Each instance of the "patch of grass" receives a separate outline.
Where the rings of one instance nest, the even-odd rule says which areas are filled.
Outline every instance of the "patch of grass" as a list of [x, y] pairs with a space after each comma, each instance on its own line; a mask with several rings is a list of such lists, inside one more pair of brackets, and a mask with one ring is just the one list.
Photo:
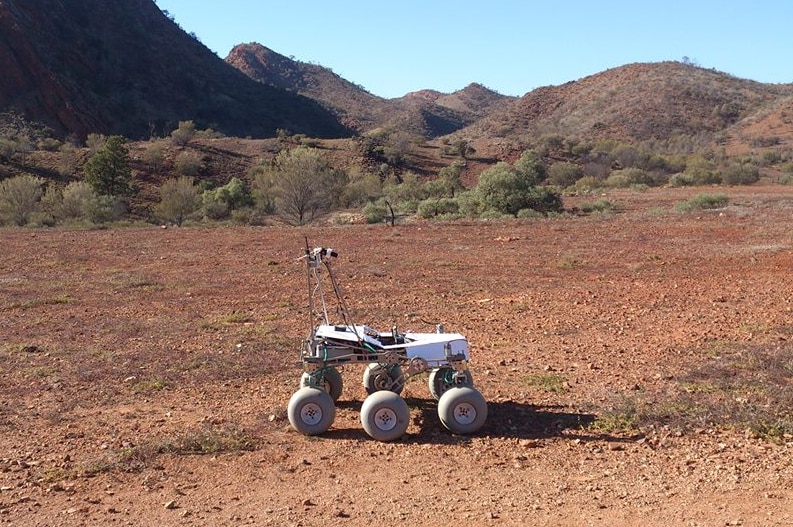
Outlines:
[[248, 313], [234, 311], [228, 314], [220, 316], [211, 321], [206, 321], [202, 323], [201, 328], [216, 331], [221, 329], [226, 326], [251, 323], [255, 320], [250, 313]]
[[599, 413], [590, 425], [591, 429], [606, 433], [637, 433], [640, 429], [640, 422], [639, 413], [637, 407], [637, 400], [634, 398], [626, 398], [609, 408]]
[[237, 454], [246, 451], [256, 450], [259, 446], [260, 440], [244, 430], [234, 426], [219, 428], [209, 425], [187, 431], [183, 434], [172, 438], [145, 441], [138, 445], [124, 449], [107, 457], [93, 461], [82, 468], [81, 472], [87, 476], [116, 471], [129, 472], [138, 472], [149, 466], [161, 455], [202, 455]]
[[777, 346], [769, 345], [737, 350], [720, 349], [719, 355], [706, 357], [706, 363], [681, 376], [669, 393], [658, 395], [639, 394], [619, 401], [611, 407], [600, 412], [593, 425], [598, 430], [609, 432], [636, 431], [646, 427], [662, 426], [682, 430], [710, 427], [749, 432], [755, 436], [774, 441], [787, 440], [793, 433], [793, 345]]
[[565, 380], [561, 375], [550, 373], [534, 373], [524, 376], [523, 381], [526, 385], [542, 389], [547, 392], [556, 393], [566, 393], [568, 390]]
[[580, 209], [584, 212], [589, 214], [594, 213], [607, 213], [613, 211], [614, 205], [609, 201], [605, 199], [600, 199], [594, 202], [587, 202], [581, 204]]
[[117, 273], [111, 278], [111, 282], [115, 285], [118, 290], [129, 289], [138, 289], [158, 291], [163, 289], [163, 285], [159, 282], [144, 275], [132, 273]]
[[680, 212], [689, 212], [698, 210], [717, 209], [725, 207], [729, 202], [728, 196], [721, 194], [700, 194], [692, 198], [675, 206], [675, 209]]
[[53, 297], [27, 300], [22, 302], [17, 302], [11, 303], [1, 308], [0, 311], [15, 309], [31, 309], [42, 306], [53, 305], [66, 304], [74, 300], [69, 294], [64, 294]]
[[187, 432], [182, 436], [168, 443], [166, 447], [166, 452], [181, 455], [200, 455], [224, 453], [236, 453], [255, 450], [260, 440], [250, 435], [243, 430], [235, 427], [217, 429], [210, 426]]
[[30, 377], [45, 378], [51, 377], [57, 373], [56, 369], [51, 366], [38, 366], [28, 370], [28, 374]]
[[45, 353], [44, 348], [34, 344], [6, 344], [1, 348], [3, 353], [8, 355], [18, 353], [36, 354], [41, 353]]
[[140, 381], [132, 385], [131, 389], [133, 393], [138, 394], [147, 394], [156, 392], [160, 391], [164, 389], [168, 386], [167, 382], [161, 379], [152, 379]]
[[576, 256], [572, 255], [565, 255], [561, 258], [555, 263], [555, 267], [562, 269], [575, 269], [580, 267], [584, 264], [582, 260]]

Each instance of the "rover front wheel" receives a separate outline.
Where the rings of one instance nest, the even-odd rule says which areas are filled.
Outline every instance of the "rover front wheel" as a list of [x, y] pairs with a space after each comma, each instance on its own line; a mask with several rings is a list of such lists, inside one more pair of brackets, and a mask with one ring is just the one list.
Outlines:
[[287, 412], [290, 423], [295, 430], [305, 435], [320, 435], [329, 429], [335, 417], [335, 405], [329, 393], [318, 387], [307, 386], [301, 388], [292, 395], [288, 404]]
[[409, 408], [403, 398], [392, 391], [382, 390], [369, 395], [363, 402], [360, 416], [363, 427], [369, 436], [380, 441], [392, 441], [404, 435], [409, 423]]
[[471, 387], [463, 386], [449, 388], [440, 398], [438, 402], [438, 414], [443, 426], [453, 433], [462, 434], [472, 434], [479, 430], [484, 424], [487, 417], [488, 409], [486, 401], [479, 391]]

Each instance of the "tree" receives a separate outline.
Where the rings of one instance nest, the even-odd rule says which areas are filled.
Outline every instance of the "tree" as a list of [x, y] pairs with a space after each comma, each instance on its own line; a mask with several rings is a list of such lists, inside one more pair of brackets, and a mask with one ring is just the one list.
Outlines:
[[262, 177], [268, 177], [270, 182], [278, 212], [290, 223], [301, 225], [312, 221], [319, 215], [329, 210], [342, 194], [345, 180], [338, 171], [334, 171], [325, 158], [315, 148], [301, 147], [280, 152]]
[[539, 156], [534, 150], [526, 150], [514, 164], [514, 168], [525, 183], [530, 186], [538, 185], [546, 179], [547, 174]]
[[27, 224], [32, 213], [36, 211], [40, 199], [42, 195], [42, 179], [26, 174], [0, 181], [0, 217], [5, 221], [9, 220], [19, 227]]
[[108, 138], [103, 148], [96, 152], [86, 163], [84, 167], [84, 179], [94, 190], [97, 194], [107, 196], [116, 197], [129, 195], [132, 189], [131, 185], [132, 175], [129, 163], [129, 153], [125, 145], [126, 140], [121, 136], [116, 135]]
[[165, 220], [172, 221], [178, 225], [176, 226], [181, 226], [185, 218], [194, 212], [198, 210], [201, 204], [201, 198], [198, 188], [194, 184], [193, 178], [182, 176], [178, 178], [172, 178], [165, 181], [159, 189], [160, 197], [160, 202], [156, 207], [155, 212], [157, 216]]
[[454, 198], [457, 191], [464, 190], [461, 178], [462, 172], [464, 167], [464, 163], [456, 162], [449, 166], [442, 168], [439, 172], [440, 180], [443, 190], [449, 197]]
[[524, 207], [526, 194], [531, 186], [530, 182], [524, 178], [511, 166], [505, 162], [500, 162], [481, 173], [476, 190], [484, 208], [508, 214], [515, 215]]
[[531, 209], [543, 212], [556, 211], [561, 210], [562, 205], [560, 196], [549, 188], [538, 185], [545, 179], [545, 170], [536, 154], [532, 151], [527, 151], [518, 160], [514, 166], [501, 162], [481, 173], [476, 190], [478, 201], [485, 210], [491, 210], [506, 214], [517, 215], [522, 209]]

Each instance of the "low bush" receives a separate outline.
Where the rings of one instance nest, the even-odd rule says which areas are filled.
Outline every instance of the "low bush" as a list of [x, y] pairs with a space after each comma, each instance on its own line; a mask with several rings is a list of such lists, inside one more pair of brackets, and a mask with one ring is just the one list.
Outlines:
[[700, 194], [685, 202], [680, 203], [676, 206], [676, 210], [683, 212], [687, 212], [695, 210], [714, 209], [723, 208], [729, 203], [729, 199], [726, 195], [720, 194]]

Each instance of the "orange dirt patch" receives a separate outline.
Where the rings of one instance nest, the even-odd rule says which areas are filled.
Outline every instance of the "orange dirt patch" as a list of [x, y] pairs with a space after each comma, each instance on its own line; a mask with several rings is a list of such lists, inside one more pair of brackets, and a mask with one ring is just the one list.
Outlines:
[[[789, 525], [793, 519], [793, 439], [788, 432], [769, 437], [746, 428], [734, 415], [701, 414], [702, 401], [740, 409], [770, 385], [790, 391], [791, 375], [743, 393], [712, 375], [760, 354], [790, 360], [792, 344], [793, 189], [772, 186], [717, 189], [654, 189], [643, 193], [617, 192], [602, 196], [617, 207], [614, 214], [523, 221], [296, 228], [134, 228], [87, 231], [0, 230], [0, 524], [16, 525], [490, 525]], [[437, 321], [471, 341], [475, 383], [489, 401], [489, 420], [481, 431], [470, 437], [450, 436], [440, 423], [424, 379], [408, 383], [404, 393], [411, 410], [411, 424], [405, 437], [389, 444], [372, 441], [361, 428], [358, 411], [365, 395], [358, 367], [343, 370], [345, 387], [332, 428], [321, 437], [303, 437], [289, 428], [285, 408], [299, 381], [298, 346], [309, 327], [302, 249], [306, 235], [312, 244], [332, 247], [341, 253], [334, 268], [358, 321], [380, 328], [427, 330]], [[729, 194], [730, 206], [716, 211], [676, 212], [674, 205], [702, 192]], [[636, 427], [608, 426], [607, 417], [630, 417], [629, 404], [637, 404], [645, 419]], [[789, 408], [778, 412], [781, 422], [791, 423]], [[709, 399], [685, 399], [703, 392]]]

